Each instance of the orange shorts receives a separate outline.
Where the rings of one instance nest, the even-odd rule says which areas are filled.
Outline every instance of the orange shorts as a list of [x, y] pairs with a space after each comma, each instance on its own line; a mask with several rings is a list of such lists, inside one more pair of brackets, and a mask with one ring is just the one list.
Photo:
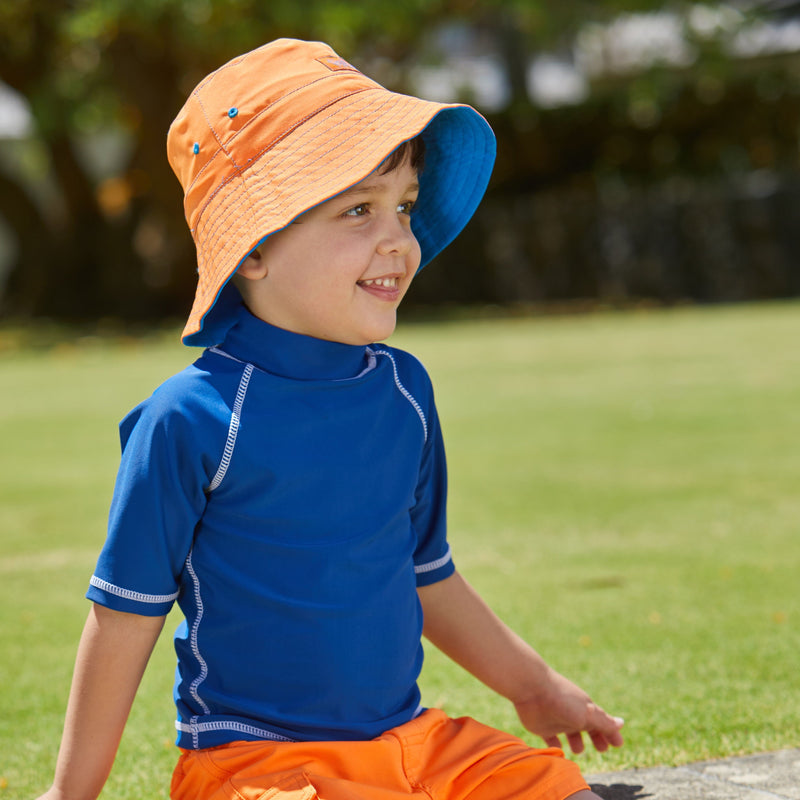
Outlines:
[[242, 742], [196, 751], [183, 751], [173, 774], [171, 800], [366, 800], [407, 800], [415, 798], [453, 800], [562, 800], [588, 787], [575, 764], [565, 758], [560, 749], [533, 749], [517, 738], [485, 726], [469, 718], [451, 719], [439, 710], [428, 710], [417, 718], [370, 741], [292, 743]]

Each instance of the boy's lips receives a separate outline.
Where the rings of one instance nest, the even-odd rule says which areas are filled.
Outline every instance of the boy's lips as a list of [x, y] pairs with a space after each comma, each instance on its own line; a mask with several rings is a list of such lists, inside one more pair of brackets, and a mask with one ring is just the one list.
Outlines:
[[377, 278], [358, 281], [357, 285], [361, 288], [374, 296], [388, 300], [394, 300], [399, 296], [400, 292], [397, 276], [386, 276]]

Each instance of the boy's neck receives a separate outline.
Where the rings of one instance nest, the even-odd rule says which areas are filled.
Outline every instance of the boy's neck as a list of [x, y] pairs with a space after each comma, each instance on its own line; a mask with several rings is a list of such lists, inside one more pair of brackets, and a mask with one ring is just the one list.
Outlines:
[[345, 344], [318, 339], [276, 327], [258, 318], [242, 307], [238, 320], [228, 333], [219, 349], [236, 358], [252, 363], [258, 368], [275, 375], [298, 380], [340, 380], [355, 377], [365, 369], [370, 361], [366, 346]]

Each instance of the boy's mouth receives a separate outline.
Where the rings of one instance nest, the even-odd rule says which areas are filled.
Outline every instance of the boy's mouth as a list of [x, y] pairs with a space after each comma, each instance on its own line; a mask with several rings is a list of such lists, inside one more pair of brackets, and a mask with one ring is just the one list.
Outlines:
[[379, 300], [394, 303], [398, 301], [401, 296], [401, 290], [399, 286], [399, 277], [396, 275], [358, 281], [357, 284], [366, 293]]
[[397, 277], [388, 277], [386, 278], [381, 278], [364, 280], [358, 282], [360, 286], [367, 287], [374, 286], [389, 289], [396, 289], [398, 281]]

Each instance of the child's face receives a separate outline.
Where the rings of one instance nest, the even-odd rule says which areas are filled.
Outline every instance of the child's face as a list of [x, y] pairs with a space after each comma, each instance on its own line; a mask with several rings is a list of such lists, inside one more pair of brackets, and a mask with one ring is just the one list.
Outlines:
[[278, 327], [318, 338], [347, 344], [364, 345], [384, 339], [395, 330], [397, 310], [420, 264], [420, 247], [410, 228], [410, 213], [419, 191], [416, 172], [407, 161], [385, 175], [376, 171], [347, 191], [311, 209], [286, 228], [273, 235], [241, 265], [239, 285], [250, 311], [258, 317]]

